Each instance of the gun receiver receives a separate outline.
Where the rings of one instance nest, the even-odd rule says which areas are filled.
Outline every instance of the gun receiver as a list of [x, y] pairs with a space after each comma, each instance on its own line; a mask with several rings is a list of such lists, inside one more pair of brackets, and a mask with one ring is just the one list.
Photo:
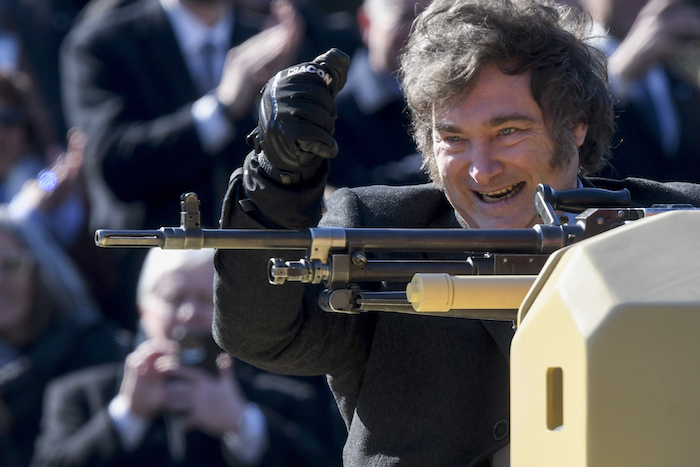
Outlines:
[[[198, 249], [203, 248], [234, 249], [293, 250], [306, 251], [305, 257], [295, 261], [271, 258], [268, 265], [268, 279], [271, 284], [278, 285], [293, 281], [311, 284], [324, 284], [327, 288], [319, 298], [320, 306], [327, 311], [351, 313], [367, 311], [394, 311], [412, 313], [444, 313], [444, 303], [436, 309], [416, 303], [421, 300], [421, 286], [417, 283], [409, 285], [409, 291], [385, 292], [363, 292], [357, 284], [369, 282], [409, 282], [417, 275], [418, 280], [432, 274], [455, 276], [536, 276], [551, 253], [573, 243], [649, 215], [686, 206], [663, 206], [648, 208], [630, 208], [630, 194], [627, 190], [613, 191], [591, 188], [557, 191], [542, 183], [537, 188], [534, 201], [536, 210], [544, 222], [531, 228], [511, 229], [426, 229], [313, 227], [305, 230], [201, 229], [198, 198], [194, 192], [181, 195], [180, 227], [165, 227], [155, 230], [96, 230], [95, 243], [101, 247], [158, 247], [166, 249]], [[448, 307], [451, 316], [476, 317], [483, 319], [514, 319], [517, 310], [508, 305], [495, 304], [488, 311]], [[575, 222], [563, 221], [555, 211], [562, 211], [577, 214]], [[401, 259], [372, 258], [375, 253], [401, 254]], [[431, 256], [446, 256], [451, 259], [425, 259]]]

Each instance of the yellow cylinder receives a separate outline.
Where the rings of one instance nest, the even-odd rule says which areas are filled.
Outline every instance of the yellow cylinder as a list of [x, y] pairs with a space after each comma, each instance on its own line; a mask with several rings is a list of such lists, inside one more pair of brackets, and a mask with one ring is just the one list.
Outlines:
[[419, 312], [447, 312], [451, 310], [466, 309], [518, 309], [529, 291], [537, 276], [532, 275], [510, 276], [454, 276], [447, 274], [424, 274], [415, 274], [411, 282], [407, 285], [406, 294], [414, 309]]

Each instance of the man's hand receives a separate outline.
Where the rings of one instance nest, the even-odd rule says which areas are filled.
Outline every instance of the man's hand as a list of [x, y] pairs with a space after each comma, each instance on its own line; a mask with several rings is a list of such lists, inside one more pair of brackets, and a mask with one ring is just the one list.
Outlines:
[[300, 64], [283, 70], [275, 75], [266, 85], [263, 91], [257, 128], [248, 137], [248, 141], [256, 147], [256, 152], [263, 151], [265, 156], [275, 169], [286, 172], [297, 173], [318, 168], [323, 160], [334, 157], [338, 151], [337, 144], [332, 136], [337, 112], [334, 98], [345, 84], [350, 61], [349, 57], [337, 49], [332, 49], [310, 62]]
[[201, 368], [184, 366], [170, 373], [170, 380], [168, 384], [166, 405], [169, 412], [181, 415], [186, 428], [200, 430], [214, 437], [220, 437], [229, 431], [235, 431], [239, 420], [248, 401], [243, 394], [234, 377], [231, 357], [222, 353], [217, 361], [219, 368], [219, 376], [214, 376]]
[[50, 214], [73, 192], [82, 189], [83, 177], [83, 165], [85, 145], [85, 135], [79, 128], [73, 128], [68, 133], [68, 147], [66, 153], [58, 156], [53, 164], [48, 169], [41, 172], [37, 178], [28, 180], [13, 200], [13, 204], [20, 207], [25, 212], [39, 212], [43, 214]]
[[304, 22], [292, 3], [287, 0], [279, 0], [272, 3], [273, 25], [228, 52], [221, 80], [216, 90], [217, 99], [222, 103], [228, 116], [233, 120], [238, 120], [249, 111], [263, 86], [274, 73], [293, 62], [300, 46], [305, 30]]
[[625, 39], [609, 59], [609, 71], [627, 81], [634, 81], [645, 75], [650, 68], [674, 54], [690, 46], [694, 40], [700, 39], [700, 7], [694, 5], [685, 0], [650, 0], [640, 12]]
[[150, 339], [138, 346], [126, 359], [124, 377], [121, 384], [119, 395], [124, 398], [131, 412], [143, 418], [153, 418], [163, 410], [167, 394], [166, 385], [169, 372], [175, 369], [179, 366], [177, 354], [179, 346], [175, 341], [156, 339]]

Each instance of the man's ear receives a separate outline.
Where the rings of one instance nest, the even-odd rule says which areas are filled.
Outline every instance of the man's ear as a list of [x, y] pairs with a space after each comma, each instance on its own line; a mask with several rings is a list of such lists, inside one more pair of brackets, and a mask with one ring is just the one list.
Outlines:
[[586, 134], [587, 136], [588, 125], [583, 123], [579, 123], [574, 126], [573, 130], [574, 140], [577, 147], [581, 146], [585, 140]]

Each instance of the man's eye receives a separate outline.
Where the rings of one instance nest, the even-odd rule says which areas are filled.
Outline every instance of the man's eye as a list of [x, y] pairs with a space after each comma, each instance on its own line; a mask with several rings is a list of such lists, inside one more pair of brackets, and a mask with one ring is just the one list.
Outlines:
[[509, 128], [505, 128], [500, 130], [500, 134], [506, 136], [504, 135], [509, 135], [513, 133], [515, 130], [514, 128], [510, 127]]
[[444, 139], [449, 142], [458, 142], [462, 140], [462, 138], [458, 136], [448, 136], [444, 138]]
[[158, 296], [163, 303], [169, 306], [177, 308], [183, 302], [182, 297], [177, 294], [160, 294]]

